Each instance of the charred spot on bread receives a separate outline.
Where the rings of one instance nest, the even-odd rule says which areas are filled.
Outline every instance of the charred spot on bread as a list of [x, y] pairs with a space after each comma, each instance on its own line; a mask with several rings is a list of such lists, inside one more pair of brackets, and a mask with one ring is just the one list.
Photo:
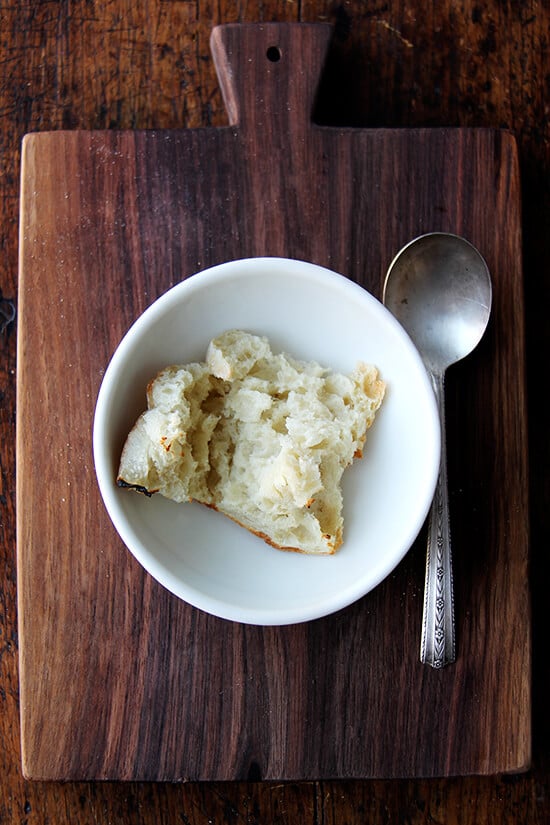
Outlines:
[[140, 484], [131, 483], [127, 482], [122, 478], [118, 477], [116, 483], [118, 487], [127, 489], [131, 489], [144, 495], [147, 497], [152, 497], [159, 490], [150, 490], [146, 487]]

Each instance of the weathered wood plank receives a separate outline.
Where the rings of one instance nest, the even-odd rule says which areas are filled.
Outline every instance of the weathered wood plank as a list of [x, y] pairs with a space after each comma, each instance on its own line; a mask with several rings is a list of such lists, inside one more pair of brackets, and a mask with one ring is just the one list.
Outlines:
[[[200, 2], [191, 4], [161, 0], [114, 0], [53, 4], [5, 0], [0, 29], [0, 143], [3, 161], [0, 178], [1, 289], [6, 302], [15, 299], [17, 278], [19, 141], [24, 133], [37, 129], [77, 128], [168, 128], [224, 124], [226, 120], [207, 43], [213, 23], [276, 19], [328, 20], [337, 27], [321, 101], [323, 121], [346, 126], [471, 126], [510, 127], [518, 137], [522, 172], [524, 245], [531, 441], [532, 575], [534, 622], [534, 771], [520, 777], [401, 782], [189, 785], [94, 783], [27, 783], [20, 777], [15, 554], [15, 337], [12, 323], [1, 337], [0, 380], [1, 491], [0, 598], [0, 816], [4, 822], [92, 822], [101, 821], [163, 823], [179, 818], [194, 825], [225, 821], [336, 822], [390, 821], [484, 823], [528, 822], [537, 825], [548, 822], [548, 679], [546, 590], [548, 563], [548, 408], [537, 359], [548, 350], [550, 328], [545, 320], [550, 294], [546, 273], [550, 266], [549, 121], [545, 114], [550, 56], [546, 47], [550, 11], [539, 1], [517, 4], [444, 0], [433, 7], [421, 2], [348, 2], [340, 4], [303, 0], [300, 4], [279, 0], [243, 4]], [[185, 14], [196, 10], [196, 25], [187, 24]], [[58, 85], [54, 68], [62, 72], [64, 83]], [[139, 70], [127, 70], [134, 60]], [[150, 56], [144, 69], [143, 54]]]

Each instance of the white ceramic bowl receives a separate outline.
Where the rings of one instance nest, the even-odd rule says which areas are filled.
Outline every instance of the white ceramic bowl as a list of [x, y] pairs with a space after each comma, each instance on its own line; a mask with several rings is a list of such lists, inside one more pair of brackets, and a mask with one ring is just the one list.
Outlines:
[[[283, 625], [315, 619], [347, 606], [374, 588], [394, 569], [412, 545], [425, 520], [434, 492], [440, 460], [440, 426], [433, 390], [420, 356], [402, 327], [377, 299], [345, 277], [313, 264], [280, 258], [257, 258], [229, 262], [198, 273], [170, 289], [145, 311], [124, 336], [105, 373], [96, 406], [93, 439], [96, 474], [105, 506], [120, 537], [141, 565], [171, 592], [196, 607], [223, 618], [257, 625]], [[315, 360], [338, 371], [350, 371], [359, 359], [375, 364], [387, 384], [386, 397], [367, 438], [363, 459], [355, 462], [344, 474], [344, 544], [334, 556], [315, 557], [275, 550], [222, 515], [196, 503], [176, 504], [156, 495], [150, 498], [116, 487], [115, 482], [122, 445], [137, 416], [145, 407], [145, 386], [162, 366], [204, 359], [208, 340], [230, 327], [268, 336], [275, 350], [283, 350], [299, 358]]]

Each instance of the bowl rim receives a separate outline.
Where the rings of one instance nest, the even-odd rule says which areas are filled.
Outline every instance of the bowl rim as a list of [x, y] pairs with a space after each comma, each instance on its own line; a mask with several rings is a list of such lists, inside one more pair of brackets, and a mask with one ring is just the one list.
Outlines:
[[[103, 504], [116, 531], [129, 552], [152, 577], [174, 595], [195, 607], [220, 618], [247, 624], [280, 626], [305, 622], [330, 615], [350, 605], [375, 588], [395, 569], [409, 551], [423, 526], [431, 505], [439, 473], [441, 442], [439, 415], [433, 387], [418, 350], [401, 324], [375, 296], [359, 284], [329, 268], [305, 260], [273, 256], [260, 256], [233, 259], [197, 271], [169, 288], [152, 302], [131, 324], [117, 345], [105, 370], [97, 396], [92, 427], [92, 449], [96, 477]], [[199, 591], [177, 576], [146, 547], [124, 515], [117, 501], [117, 489], [112, 477], [106, 433], [110, 408], [116, 394], [117, 377], [134, 345], [182, 295], [189, 297], [196, 291], [214, 285], [218, 279], [234, 275], [248, 278], [251, 270], [260, 267], [269, 270], [291, 265], [293, 275], [346, 289], [360, 300], [375, 303], [378, 311], [386, 314], [386, 320], [403, 340], [425, 374], [426, 384], [433, 397], [433, 460], [424, 498], [401, 550], [379, 566], [379, 570], [374, 582], [366, 589], [356, 582], [344, 589], [323, 597], [320, 603], [308, 602], [307, 606], [299, 606], [293, 609], [246, 607], [237, 607], [209, 594]]]

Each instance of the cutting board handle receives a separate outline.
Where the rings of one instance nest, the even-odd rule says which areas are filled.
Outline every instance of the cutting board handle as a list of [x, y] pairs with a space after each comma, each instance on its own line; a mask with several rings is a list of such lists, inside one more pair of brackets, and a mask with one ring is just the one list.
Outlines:
[[269, 23], [265, 24], [226, 24], [214, 28], [211, 35], [211, 49], [222, 93], [231, 125], [237, 125], [246, 132], [273, 134], [280, 131], [287, 141], [289, 135], [310, 127], [316, 93], [332, 30], [329, 24]]

